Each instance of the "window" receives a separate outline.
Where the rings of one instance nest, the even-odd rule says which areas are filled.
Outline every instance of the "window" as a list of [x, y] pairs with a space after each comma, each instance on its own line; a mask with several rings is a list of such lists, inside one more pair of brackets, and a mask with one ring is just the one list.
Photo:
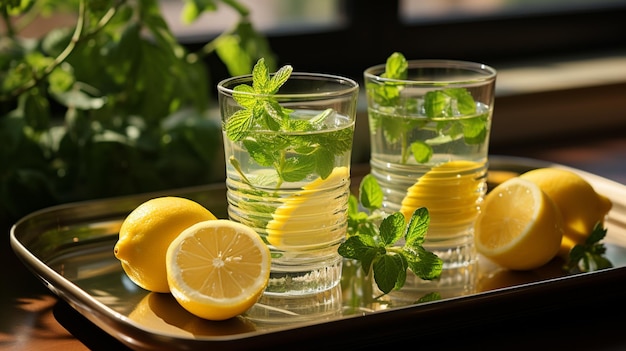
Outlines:
[[[341, 74], [360, 80], [364, 68], [380, 63], [394, 51], [400, 51], [410, 58], [445, 58], [478, 61], [497, 66], [508, 63], [562, 55], [585, 55], [597, 52], [626, 49], [626, 0], [394, 0], [374, 1], [352, 0], [240, 0], [250, 6], [253, 24], [269, 36], [270, 45], [277, 55], [281, 64], [291, 63], [298, 69]], [[227, 25], [226, 16], [211, 14], [206, 25], [199, 33], [210, 34], [210, 25]], [[219, 76], [219, 66], [211, 70]], [[196, 33], [197, 42], [204, 40]], [[164, 4], [180, 1], [165, 0]], [[212, 64], [220, 66], [216, 59]]]

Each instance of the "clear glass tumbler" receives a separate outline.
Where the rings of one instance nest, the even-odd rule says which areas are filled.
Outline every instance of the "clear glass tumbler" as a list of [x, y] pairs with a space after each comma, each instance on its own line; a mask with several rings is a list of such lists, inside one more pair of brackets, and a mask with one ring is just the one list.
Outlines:
[[279, 90], [272, 94], [261, 94], [254, 91], [253, 75], [229, 78], [218, 83], [219, 104], [224, 128], [223, 138], [225, 151], [227, 196], [229, 218], [254, 228], [270, 248], [272, 256], [270, 281], [265, 294], [300, 295], [317, 293], [336, 287], [341, 278], [342, 258], [336, 250], [345, 239], [347, 230], [347, 209], [349, 196], [351, 156], [359, 85], [351, 79], [332, 75], [293, 72]]
[[393, 79], [385, 64], [370, 67], [363, 72], [367, 98], [371, 145], [371, 173], [378, 181], [384, 192], [383, 211], [389, 214], [400, 210], [408, 220], [416, 208], [426, 207], [430, 214], [430, 223], [424, 247], [438, 255], [444, 263], [442, 276], [448, 276], [446, 269], [461, 269], [462, 274], [473, 274], [465, 268], [471, 267], [476, 260], [476, 254], [473, 242], [473, 225], [479, 211], [479, 206], [486, 192], [486, 178], [488, 167], [488, 148], [494, 102], [496, 70], [481, 63], [448, 60], [407, 60], [406, 75]]

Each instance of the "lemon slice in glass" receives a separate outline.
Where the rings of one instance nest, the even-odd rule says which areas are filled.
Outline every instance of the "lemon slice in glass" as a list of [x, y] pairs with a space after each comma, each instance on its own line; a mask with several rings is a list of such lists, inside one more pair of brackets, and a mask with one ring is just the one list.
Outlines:
[[304, 186], [302, 191], [287, 198], [283, 204], [272, 214], [272, 218], [267, 225], [267, 240], [270, 244], [279, 249], [299, 248], [303, 249], [328, 245], [341, 240], [345, 235], [346, 216], [349, 179], [349, 169], [345, 167], [336, 167], [326, 179], [319, 178]]
[[446, 235], [466, 228], [471, 225], [478, 214], [478, 203], [484, 192], [484, 167], [479, 163], [471, 161], [458, 160], [444, 163], [435, 167], [418, 179], [416, 183], [408, 189], [406, 195], [401, 204], [400, 210], [408, 221], [417, 208], [426, 207], [429, 211], [431, 218], [431, 224], [429, 230], [429, 235], [432, 239], [439, 234]]

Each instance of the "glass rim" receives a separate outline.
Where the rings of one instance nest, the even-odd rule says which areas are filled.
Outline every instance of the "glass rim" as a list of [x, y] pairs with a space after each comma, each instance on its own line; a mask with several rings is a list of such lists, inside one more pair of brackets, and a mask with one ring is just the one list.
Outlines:
[[[255, 96], [271, 96], [277, 99], [291, 99], [319, 97], [336, 97], [348, 95], [358, 92], [359, 87], [359, 83], [353, 79], [337, 75], [321, 73], [299, 72], [292, 72], [288, 80], [299, 80], [310, 79], [320, 81], [334, 82], [338, 85], [343, 85], [345, 88], [327, 91], [320, 91], [305, 93], [282, 93], [278, 92], [274, 94], [260, 94], [251, 92], [237, 91], [236, 94]], [[240, 84], [248, 83], [252, 82], [252, 74], [246, 74], [227, 78], [220, 81], [217, 85], [218, 92], [227, 95], [235, 94], [234, 87]], [[226, 85], [235, 82], [239, 82], [239, 84], [233, 85], [233, 88], [226, 87]], [[271, 73], [270, 76], [272, 76], [276, 73]]]
[[[408, 69], [422, 68], [433, 69], [441, 69], [452, 68], [461, 71], [473, 72], [481, 75], [469, 78], [447, 79], [427, 80], [401, 79], [381, 77], [380, 75], [385, 71], [386, 63], [379, 64], [366, 68], [363, 73], [366, 80], [374, 80], [382, 82], [390, 82], [406, 84], [434, 84], [438, 85], [444, 83], [448, 83], [459, 84], [468, 83], [487, 82], [495, 80], [497, 73], [496, 69], [488, 65], [477, 62], [460, 60], [438, 59], [415, 59], [411, 60], [407, 60]], [[372, 72], [380, 72], [377, 74]]]

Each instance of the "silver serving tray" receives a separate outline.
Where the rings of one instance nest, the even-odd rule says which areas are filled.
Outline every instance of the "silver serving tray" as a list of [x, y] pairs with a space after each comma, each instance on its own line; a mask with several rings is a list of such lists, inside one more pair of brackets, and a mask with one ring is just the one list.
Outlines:
[[[182, 309], [170, 295], [146, 292], [129, 281], [112, 253], [122, 221], [139, 204], [155, 196], [170, 195], [187, 197], [204, 205], [220, 218], [227, 218], [224, 184], [218, 184], [153, 193], [61, 205], [38, 211], [23, 218], [11, 228], [11, 246], [19, 258], [49, 289], [99, 328], [130, 348], [153, 350], [236, 349], [292, 347], [299, 349], [317, 349], [331, 345], [336, 348], [351, 348], [413, 337], [416, 332], [425, 337], [444, 328], [462, 327], [552, 308], [555, 303], [574, 303], [587, 295], [596, 299], [601, 298], [602, 287], [626, 282], [626, 186], [586, 172], [556, 164], [530, 159], [500, 156], [490, 156], [490, 178], [492, 186], [509, 173], [519, 173], [539, 167], [561, 167], [575, 171], [589, 181], [598, 192], [610, 198], [614, 204], [605, 224], [608, 230], [605, 240], [607, 255], [616, 267], [600, 271], [568, 275], [561, 270], [561, 262], [557, 259], [542, 268], [528, 272], [512, 272], [500, 269], [482, 256], [474, 267], [430, 285], [409, 281], [401, 291], [380, 297], [371, 282], [353, 262], [346, 260], [341, 285], [328, 292], [301, 298], [273, 298], [265, 296], [246, 314], [223, 322], [212, 322], [195, 317]], [[438, 292], [442, 298], [424, 302], [420, 299], [430, 292]], [[576, 289], [575, 298], [565, 293]], [[355, 176], [353, 183], [361, 180]]]

